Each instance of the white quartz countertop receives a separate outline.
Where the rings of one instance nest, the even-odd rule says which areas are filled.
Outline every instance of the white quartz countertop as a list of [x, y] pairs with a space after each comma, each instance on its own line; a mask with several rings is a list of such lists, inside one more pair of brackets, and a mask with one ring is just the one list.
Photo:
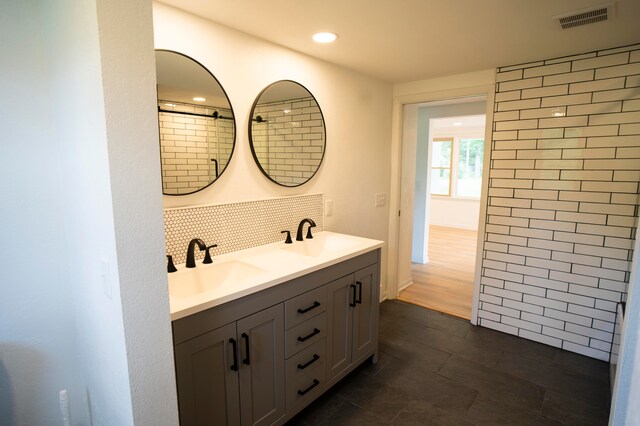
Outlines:
[[293, 240], [293, 244], [278, 242], [212, 257], [213, 263], [204, 265], [200, 259], [196, 263], [196, 268], [186, 268], [184, 264], [177, 265], [178, 272], [168, 273], [171, 319], [176, 320], [201, 311], [257, 292], [352, 258], [383, 246], [383, 241], [369, 239], [326, 231], [314, 233], [314, 239], [306, 239], [302, 242]]

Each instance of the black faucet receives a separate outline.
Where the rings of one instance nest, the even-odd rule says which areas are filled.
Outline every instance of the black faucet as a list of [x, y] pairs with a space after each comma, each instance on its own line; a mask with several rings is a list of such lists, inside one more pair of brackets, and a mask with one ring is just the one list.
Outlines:
[[173, 259], [171, 255], [166, 255], [167, 257], [167, 272], [170, 273], [178, 271], [173, 262]]
[[281, 233], [286, 233], [286, 237], [285, 244], [292, 244], [293, 242], [291, 238], [291, 235], [289, 230], [283, 230], [285, 231], [281, 231]]
[[310, 239], [314, 237], [312, 236], [311, 232], [311, 228], [316, 226], [315, 222], [311, 219], [305, 218], [299, 224], [297, 231], [296, 237], [296, 241], [303, 241], [303, 237], [302, 235], [305, 222], [309, 224], [309, 226], [306, 238]]
[[212, 259], [210, 253], [210, 249], [218, 247], [217, 244], [213, 244], [213, 245], [206, 247], [206, 252], [205, 257], [203, 261], [203, 264], [210, 264], [212, 263]]
[[200, 250], [205, 251], [207, 247], [203, 240], [197, 238], [193, 238], [189, 243], [187, 252], [186, 265], [187, 268], [193, 268], [196, 266], [195, 261], [195, 245], [197, 244]]

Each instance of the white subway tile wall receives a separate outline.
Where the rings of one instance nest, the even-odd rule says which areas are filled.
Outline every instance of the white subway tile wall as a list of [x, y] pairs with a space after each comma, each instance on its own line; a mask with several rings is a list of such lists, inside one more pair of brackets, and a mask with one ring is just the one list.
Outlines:
[[321, 112], [316, 100], [312, 97], [297, 99], [291, 99], [286, 101], [258, 104], [254, 111], [254, 117], [260, 115], [266, 122], [252, 122], [252, 146], [261, 166], [274, 181], [289, 186], [296, 186], [305, 182], [314, 174], [321, 162], [323, 155], [325, 138]]
[[[188, 243], [192, 238], [200, 238], [208, 245], [216, 244], [219, 246], [211, 251], [212, 256], [284, 240], [283, 230], [289, 230], [294, 238], [300, 219], [309, 218], [316, 222], [315, 232], [323, 231], [323, 194], [302, 195], [254, 201], [192, 207], [165, 209], [164, 214], [165, 233], [167, 254], [172, 255], [176, 264], [185, 263]], [[202, 259], [205, 253], [196, 249], [196, 259]]]
[[632, 247], [637, 230], [640, 172], [640, 44], [624, 48], [590, 53], [498, 69], [491, 155], [487, 222], [485, 231], [478, 324], [602, 360], [608, 360], [612, 345], [617, 303], [626, 299]]
[[[233, 151], [234, 141], [234, 120], [223, 118], [218, 119], [185, 115], [168, 112], [159, 112], [160, 145], [163, 193], [168, 194], [180, 194], [191, 193], [207, 185], [217, 177], [225, 169]], [[212, 115], [216, 110], [222, 117], [232, 117], [231, 109], [206, 107], [159, 100], [159, 105], [162, 109], [183, 112]]]

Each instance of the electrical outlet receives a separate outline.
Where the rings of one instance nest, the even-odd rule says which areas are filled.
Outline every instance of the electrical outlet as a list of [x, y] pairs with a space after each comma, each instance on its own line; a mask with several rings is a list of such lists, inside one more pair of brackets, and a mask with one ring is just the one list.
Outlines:
[[386, 205], [386, 193], [376, 193], [375, 196], [375, 205], [376, 207], [380, 207]]
[[333, 201], [331, 200], [326, 200], [325, 203], [325, 216], [332, 216], [333, 212]]

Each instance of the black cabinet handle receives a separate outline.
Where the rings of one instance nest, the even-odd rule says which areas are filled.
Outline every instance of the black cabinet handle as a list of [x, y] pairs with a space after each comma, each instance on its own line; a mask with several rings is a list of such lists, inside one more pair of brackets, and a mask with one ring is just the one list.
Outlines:
[[246, 340], [245, 341], [245, 358], [241, 361], [246, 365], [250, 365], [250, 343], [248, 334], [244, 333], [242, 333], [241, 337]]
[[232, 371], [238, 371], [238, 366], [237, 361], [238, 357], [237, 350], [237, 343], [235, 339], [231, 338], [230, 337], [229, 342], [230, 343], [231, 343], [233, 350], [233, 363], [230, 367]]
[[301, 370], [303, 370], [305, 369], [315, 362], [320, 359], [320, 356], [316, 354], [314, 354], [312, 359], [306, 363], [304, 364], [298, 364], [297, 368]]
[[316, 379], [314, 379], [312, 384], [307, 388], [303, 390], [298, 390], [297, 394], [298, 393], [301, 396], [305, 395], [307, 393], [313, 389], [315, 387], [321, 383]]
[[358, 281], [357, 280], [356, 284], [358, 288], [358, 297], [355, 301], [355, 303], [360, 304], [362, 304], [362, 282]]
[[352, 284], [351, 283], [350, 287], [352, 291], [352, 299], [353, 301], [349, 303], [350, 308], [351, 307], [355, 307], [356, 305], [356, 286]]
[[307, 340], [320, 333], [320, 330], [316, 328], [314, 328], [313, 332], [308, 335], [303, 337], [299, 336], [297, 339], [298, 341], [303, 342]]
[[303, 314], [312, 310], [320, 306], [321, 305], [318, 301], [314, 301], [313, 305], [310, 306], [310, 307], [303, 309], [299, 309], [296, 311], [300, 314]]

